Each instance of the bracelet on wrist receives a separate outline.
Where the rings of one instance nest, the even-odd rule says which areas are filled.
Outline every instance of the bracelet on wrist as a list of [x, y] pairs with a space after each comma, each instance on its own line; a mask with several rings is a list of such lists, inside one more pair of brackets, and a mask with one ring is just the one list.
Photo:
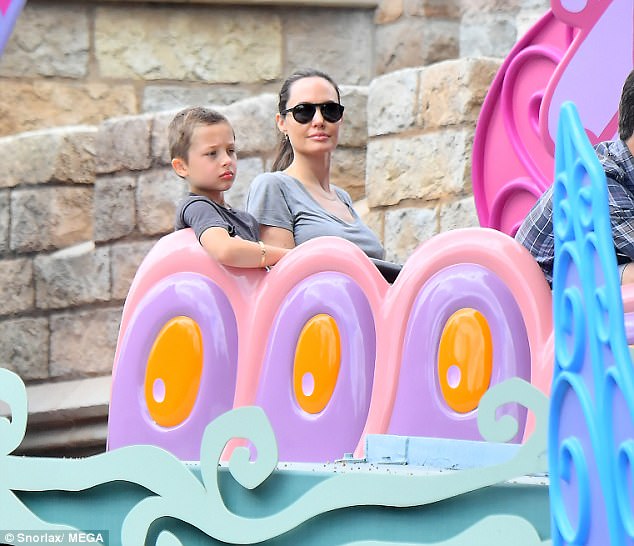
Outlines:
[[266, 259], [266, 248], [263, 242], [261, 241], [257, 241], [260, 246], [261, 254], [261, 258], [259, 266], [260, 268], [264, 268], [265, 267]]

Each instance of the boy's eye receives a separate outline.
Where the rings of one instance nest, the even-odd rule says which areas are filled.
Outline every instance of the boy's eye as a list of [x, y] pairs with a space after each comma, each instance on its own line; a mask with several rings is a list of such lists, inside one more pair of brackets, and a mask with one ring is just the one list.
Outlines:
[[210, 151], [206, 154], [212, 157], [216, 156], [217, 154], [217, 152], [215, 151]]

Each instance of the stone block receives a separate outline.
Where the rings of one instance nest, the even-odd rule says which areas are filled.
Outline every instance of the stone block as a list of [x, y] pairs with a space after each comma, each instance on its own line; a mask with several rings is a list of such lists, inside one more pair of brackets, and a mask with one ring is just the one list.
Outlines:
[[118, 177], [100, 177], [95, 183], [94, 206], [94, 241], [99, 242], [108, 241], [121, 238], [133, 232], [136, 226], [135, 194], [136, 184], [135, 178], [131, 176], [122, 176]]
[[417, 124], [427, 129], [436, 129], [448, 126], [466, 124], [475, 126], [484, 99], [501, 64], [499, 60], [493, 59], [485, 59], [468, 58], [448, 61], [428, 66], [420, 72], [419, 101]]
[[446, 204], [440, 205], [440, 231], [443, 232], [459, 228], [474, 227], [479, 227], [480, 225], [473, 196], [471, 196]]
[[424, 134], [405, 138], [376, 138], [371, 140], [368, 146], [367, 160], [366, 193], [370, 207], [394, 205], [406, 199], [434, 200], [463, 193], [470, 190], [471, 149], [474, 131], [466, 130], [447, 130], [441, 132]]
[[10, 194], [8, 190], [0, 190], [0, 255], [9, 251], [9, 237], [10, 215]]
[[367, 203], [367, 199], [363, 198], [353, 203], [355, 210], [361, 219], [378, 237], [381, 242], [384, 243], [385, 214], [383, 210], [379, 209], [369, 209]]
[[436, 20], [431, 25], [428, 19], [420, 17], [404, 17], [395, 22], [388, 25], [383, 25], [376, 28], [376, 53], [375, 70], [376, 74], [384, 74], [405, 68], [425, 66], [437, 62], [458, 57], [459, 48], [460, 22], [452, 20]]
[[142, 234], [152, 236], [165, 234], [173, 231], [176, 207], [179, 201], [187, 195], [188, 189], [187, 184], [173, 172], [171, 168], [142, 173], [138, 178], [136, 199], [137, 219], [138, 228]]
[[467, 15], [468, 16], [477, 13], [516, 13], [525, 2], [531, 3], [536, 0], [462, 0], [462, 10], [463, 16]]
[[339, 146], [363, 147], [367, 144], [368, 128], [367, 118], [368, 86], [341, 86], [341, 100], [345, 107], [344, 116], [339, 136]]
[[371, 11], [335, 9], [307, 9], [288, 11], [284, 16], [286, 20], [284, 26], [286, 41], [286, 65], [283, 72], [284, 77], [299, 68], [312, 67], [325, 71], [340, 85], [367, 85], [373, 76], [372, 56], [367, 54], [374, 49], [374, 31], [373, 16]]
[[259, 154], [272, 154], [276, 148], [278, 130], [275, 121], [275, 115], [277, 111], [277, 95], [268, 93], [237, 102], [229, 106], [220, 106], [216, 109], [227, 117], [234, 129], [236, 137], [236, 145], [239, 155], [244, 156]]
[[404, 11], [404, 0], [382, 0], [375, 12], [374, 23], [379, 25], [393, 22], [402, 16]]
[[519, 2], [520, 11], [526, 10], [527, 11], [537, 11], [541, 10], [544, 15], [547, 10], [551, 8], [551, 0], [518, 0]]
[[43, 187], [25, 190], [17, 189], [11, 193], [11, 213], [10, 246], [13, 251], [30, 252], [61, 248], [92, 239], [93, 235], [93, 188], [62, 186], [64, 187]]
[[53, 174], [53, 180], [60, 182], [71, 182], [85, 184], [92, 184], [95, 180], [95, 156], [96, 152], [95, 145], [97, 130], [95, 126], [69, 127], [59, 129], [62, 133], [61, 141], [55, 161], [55, 170]]
[[57, 309], [91, 303], [108, 301], [110, 297], [110, 275], [109, 252], [107, 248], [95, 248], [94, 243], [88, 242], [61, 250], [49, 255], [39, 254], [34, 258], [34, 269], [36, 296], [36, 306], [41, 309]]
[[376, 78], [370, 83], [368, 95], [368, 135], [373, 136], [402, 132], [414, 126], [416, 121], [418, 102], [417, 100], [421, 68], [411, 68], [396, 71]]
[[150, 150], [150, 140], [152, 121], [151, 115], [142, 115], [110, 119], [105, 121], [99, 126], [97, 136], [97, 153], [96, 168], [98, 174], [110, 173], [125, 169], [132, 170], [144, 170], [149, 168], [152, 162]]
[[177, 110], [188, 106], [216, 104], [221, 105], [227, 105], [250, 97], [251, 93], [247, 88], [225, 85], [206, 85], [202, 87], [186, 87], [174, 85], [160, 85], [148, 85], [143, 89], [142, 112], [158, 112], [168, 110]]
[[100, 375], [111, 373], [115, 352], [121, 313], [121, 307], [98, 309], [73, 313], [63, 313], [51, 315], [50, 322], [51, 333], [50, 338], [50, 367], [51, 377], [58, 378], [73, 378]]
[[361, 148], [346, 148], [340, 147], [334, 152], [331, 171], [331, 182], [345, 190], [350, 194], [353, 200], [361, 199], [365, 194], [365, 169], [366, 151], [365, 147]]
[[35, 80], [31, 81], [19, 80], [4, 80], [2, 84], [2, 101], [0, 101], [0, 136], [8, 135], [32, 130], [47, 129], [54, 126], [97, 124], [107, 118], [137, 113], [138, 109], [136, 91], [132, 85], [125, 83], [71, 82], [60, 80]]
[[2, 306], [0, 310], [0, 314], [7, 315], [33, 309], [34, 305], [34, 289], [32, 260], [29, 258], [19, 258], [15, 259], [6, 259], [0, 260], [0, 279], [2, 279], [0, 286], [0, 299]]
[[187, 10], [178, 5], [150, 9], [128, 5], [97, 8], [95, 16], [95, 54], [101, 76], [108, 78], [130, 78], [140, 80], [165, 80], [198, 81], [222, 83], [267, 81], [278, 78], [281, 72], [282, 46], [282, 29], [280, 20], [274, 13], [236, 8], [204, 7]]
[[51, 182], [71, 182], [89, 184], [95, 180], [95, 144], [96, 128], [87, 126], [65, 127], [24, 133], [19, 135], [0, 138], [0, 151], [5, 163], [4, 174], [0, 179], [0, 186], [5, 187], [12, 187], [22, 184], [33, 184]]
[[403, 208], [399, 209], [387, 210], [385, 214], [385, 234], [386, 260], [398, 263], [405, 263], [414, 250], [422, 243], [438, 233], [438, 222], [436, 208]]
[[548, 9], [549, 8], [539, 7], [538, 8], [526, 10], [521, 10], [517, 15], [515, 19], [516, 35], [518, 40], [522, 37], [544, 16]]
[[257, 157], [238, 159], [237, 176], [231, 189], [225, 193], [225, 199], [233, 208], [246, 209], [246, 199], [250, 185], [255, 176], [264, 172], [264, 163], [261, 158]]
[[51, 6], [39, 4], [34, 5], [26, 4], [16, 23], [13, 31], [0, 60], [0, 77], [42, 77], [82, 78], [87, 75], [89, 62], [90, 32], [89, 7], [85, 5], [74, 6], [71, 10], [66, 6]]
[[168, 139], [168, 128], [169, 124], [179, 110], [180, 109], [176, 109], [157, 113], [153, 115], [151, 139], [151, 159], [161, 165], [170, 166], [171, 162]]
[[16, 373], [25, 381], [49, 378], [49, 322], [47, 318], [28, 318], [11, 318], [0, 321], [0, 367], [4, 367]]
[[412, 16], [422, 16], [430, 18], [459, 19], [462, 12], [461, 0], [404, 0], [404, 14]]
[[127, 243], [117, 243], [112, 245], [110, 249], [112, 276], [112, 300], [124, 300], [126, 297], [137, 270], [143, 259], [156, 242], [152, 240], [150, 241], [138, 241]]
[[502, 11], [488, 12], [476, 11], [465, 14], [462, 19], [460, 35], [459, 57], [492, 57], [505, 58], [515, 44], [518, 37], [515, 21], [515, 14]]

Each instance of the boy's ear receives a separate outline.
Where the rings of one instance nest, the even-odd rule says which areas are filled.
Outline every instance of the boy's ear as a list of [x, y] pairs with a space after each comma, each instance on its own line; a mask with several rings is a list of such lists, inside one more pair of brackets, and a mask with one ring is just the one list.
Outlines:
[[186, 162], [180, 157], [176, 157], [172, 159], [171, 164], [173, 168], [178, 175], [185, 178], [188, 174], [188, 170]]

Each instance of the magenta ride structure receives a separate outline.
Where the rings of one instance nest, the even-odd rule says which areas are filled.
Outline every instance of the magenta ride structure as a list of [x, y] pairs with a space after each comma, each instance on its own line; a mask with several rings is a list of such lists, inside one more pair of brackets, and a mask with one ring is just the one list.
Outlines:
[[633, 66], [633, 24], [632, 3], [628, 0], [606, 1], [553, 0], [549, 11], [521, 38], [505, 60], [493, 82], [479, 116], [474, 143], [472, 175], [474, 194], [480, 225], [493, 228], [513, 235], [531, 206], [552, 182], [554, 169], [554, 146], [560, 109], [564, 101], [572, 101], [576, 106], [583, 126], [592, 144], [617, 136], [618, 106], [622, 85]]

